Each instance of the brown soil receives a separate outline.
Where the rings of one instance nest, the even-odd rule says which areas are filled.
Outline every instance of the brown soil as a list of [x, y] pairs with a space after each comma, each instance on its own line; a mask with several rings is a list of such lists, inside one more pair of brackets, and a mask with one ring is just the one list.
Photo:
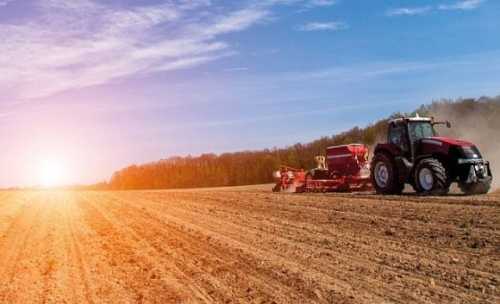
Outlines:
[[274, 194], [266, 187], [246, 187], [230, 189], [127, 192], [0, 192], [0, 303], [316, 303], [500, 303], [500, 195], [469, 197], [458, 196], [442, 197], [382, 197], [370, 194]]

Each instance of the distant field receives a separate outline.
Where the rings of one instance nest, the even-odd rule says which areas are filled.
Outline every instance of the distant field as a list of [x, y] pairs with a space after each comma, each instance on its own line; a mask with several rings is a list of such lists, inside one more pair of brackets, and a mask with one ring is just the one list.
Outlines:
[[172, 191], [90, 192], [0, 192], [0, 302], [11, 303], [241, 303], [500, 303], [500, 195], [472, 197], [455, 196], [445, 197], [384, 197], [368, 194], [271, 194], [269, 185], [258, 186]]

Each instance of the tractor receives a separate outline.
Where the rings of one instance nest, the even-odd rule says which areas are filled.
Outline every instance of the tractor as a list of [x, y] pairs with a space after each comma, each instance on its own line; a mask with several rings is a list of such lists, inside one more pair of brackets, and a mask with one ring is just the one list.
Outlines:
[[457, 182], [460, 189], [467, 195], [483, 194], [489, 192], [492, 181], [492, 174], [489, 162], [484, 160], [478, 148], [470, 142], [446, 137], [439, 137], [434, 127], [438, 125], [445, 125], [450, 129], [452, 125], [448, 122], [437, 122], [432, 118], [421, 117], [417, 116], [392, 119], [388, 125], [387, 143], [377, 144], [371, 164], [371, 175], [372, 183], [377, 193], [386, 195], [395, 194], [401, 194], [406, 183], [412, 185], [416, 192], [421, 195], [446, 195], [449, 191], [451, 183]]

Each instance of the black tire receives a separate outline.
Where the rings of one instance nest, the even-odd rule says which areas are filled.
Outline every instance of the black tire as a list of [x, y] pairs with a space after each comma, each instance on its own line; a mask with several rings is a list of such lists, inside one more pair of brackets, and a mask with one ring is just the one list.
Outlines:
[[[389, 195], [394, 195], [401, 194], [405, 185], [399, 181], [399, 177], [396, 166], [393, 160], [388, 156], [384, 153], [379, 153], [374, 156], [371, 165], [371, 175], [372, 183], [375, 189], [378, 194]], [[383, 175], [385, 176], [381, 180], [381, 172], [377, 171], [382, 170], [384, 171]], [[380, 169], [382, 165], [387, 169]]]
[[279, 184], [281, 183], [277, 184], [273, 187], [272, 191], [275, 192], [280, 192], [281, 190], [281, 184]]
[[464, 194], [469, 195], [477, 195], [486, 194], [490, 191], [491, 187], [491, 180], [487, 181], [485, 181], [474, 183], [469, 184], [463, 183], [459, 183], [459, 187]]
[[[414, 172], [414, 178], [413, 185], [418, 194], [423, 195], [445, 195], [449, 193], [450, 184], [446, 169], [442, 163], [438, 159], [432, 158], [427, 158], [420, 161], [417, 165]], [[428, 180], [424, 177], [426, 176], [429, 178]]]

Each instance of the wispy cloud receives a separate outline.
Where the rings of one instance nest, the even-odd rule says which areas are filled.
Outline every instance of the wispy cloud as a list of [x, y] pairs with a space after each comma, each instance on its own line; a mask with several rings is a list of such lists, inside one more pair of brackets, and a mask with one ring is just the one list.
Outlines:
[[[0, 22], [0, 53], [0, 84], [4, 98], [34, 98], [48, 96], [62, 91], [109, 83], [113, 80], [156, 72], [190, 68], [237, 53], [223, 35], [244, 30], [261, 23], [271, 20], [273, 7], [277, 5], [293, 5], [310, 8], [331, 6], [338, 2], [333, 0], [275, 0], [253, 1], [224, 8], [209, 0], [167, 0], [155, 5], [114, 6], [103, 0], [33, 0], [33, 16], [29, 22]], [[303, 30], [338, 30], [346, 27], [341, 23], [331, 22], [327, 23], [312, 23], [305, 26]], [[0, 0], [0, 6], [8, 4], [9, 0]]]
[[245, 7], [222, 12], [216, 11], [207, 14], [212, 4], [207, 0], [167, 2], [162, 4], [118, 9], [93, 0], [39, 0], [36, 5], [42, 14], [27, 23], [0, 23], [0, 38], [3, 42], [0, 46], [0, 88], [17, 98], [30, 98], [46, 96], [65, 90], [103, 84], [118, 78], [160, 71], [189, 68], [227, 56], [235, 54], [231, 47], [222, 37], [225, 34], [244, 30], [264, 20], [270, 14], [267, 10], [257, 7]]
[[260, 5], [298, 5], [305, 7], [311, 8], [316, 7], [323, 7], [332, 6], [338, 3], [338, 1], [336, 0], [260, 0], [255, 2]]
[[303, 31], [335, 31], [344, 30], [348, 28], [348, 25], [342, 22], [312, 22], [308, 23], [298, 27], [298, 30]]
[[442, 4], [435, 6], [406, 7], [402, 7], [393, 9], [389, 9], [386, 13], [387, 16], [408, 16], [423, 15], [434, 11], [453, 10], [471, 10], [479, 8], [486, 0], [463, 0], [454, 3], [448, 4]]
[[481, 4], [485, 2], [485, 0], [464, 0], [451, 4], [442, 4], [437, 7], [441, 10], [470, 10], [478, 8]]
[[413, 15], [421, 15], [425, 14], [429, 12], [433, 9], [431, 6], [425, 6], [421, 7], [401, 8], [392, 9], [388, 10], [386, 14], [386, 15], [391, 16], [395, 16], [408, 15], [412, 16]]
[[332, 6], [338, 3], [337, 2], [336, 0], [310, 0], [307, 4], [306, 2], [306, 6], [313, 7], [319, 7]]
[[286, 74], [280, 77], [288, 81], [306, 81], [333, 80], [338, 83], [343, 82], [349, 82], [365, 80], [370, 78], [374, 78], [408, 73], [418, 71], [430, 70], [445, 66], [462, 64], [462, 62], [457, 61], [452, 63], [448, 62], [439, 63], [435, 62], [394, 62], [368, 63], [363, 65], [359, 65], [344, 67], [339, 67], [329, 68], [312, 71], [304, 71]]

